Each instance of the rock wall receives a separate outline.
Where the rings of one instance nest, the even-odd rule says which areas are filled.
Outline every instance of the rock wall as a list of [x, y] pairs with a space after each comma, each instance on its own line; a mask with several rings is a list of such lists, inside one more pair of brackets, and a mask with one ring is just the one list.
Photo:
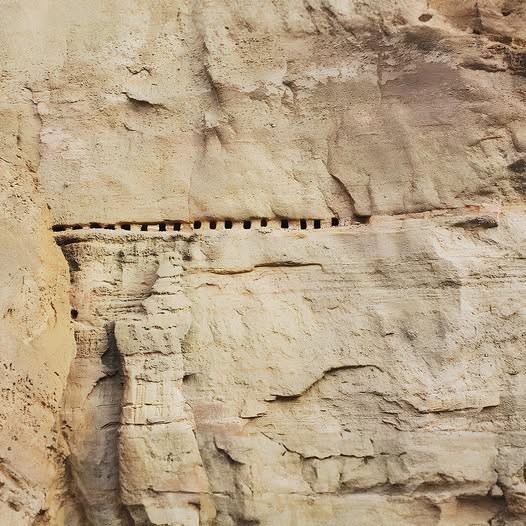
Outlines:
[[70, 320], [68, 267], [51, 233], [51, 218], [36, 177], [40, 159], [39, 148], [40, 121], [30, 91], [20, 87], [12, 91], [0, 92], [0, 354], [0, 523], [10, 526], [32, 524], [35, 519], [44, 515], [49, 507], [56, 507], [53, 502], [54, 488], [62, 487], [64, 458], [67, 453], [61, 439], [59, 414], [69, 369], [75, 350]]
[[57, 0], [48, 3], [47, 18], [35, 22], [54, 35], [49, 47], [58, 62], [32, 88], [43, 123], [41, 176], [57, 224], [172, 219], [270, 217], [315, 217], [401, 213], [462, 205], [465, 199], [491, 196], [517, 197], [523, 190], [523, 156], [526, 146], [524, 133], [525, 7], [521, 0], [385, 0], [373, 2], [346, 0], [218, 0], [165, 2], [88, 0], [70, 4]]
[[253, 525], [518, 526], [526, 524], [525, 366], [522, 351], [525, 341], [526, 7], [521, 0], [260, 0], [111, 0], [26, 2], [0, 0], [4, 23], [0, 29], [1, 199], [0, 329], [5, 375], [1, 378], [0, 515], [7, 526]]
[[[195, 234], [80, 231], [60, 234], [59, 241], [71, 266], [78, 349], [86, 351], [77, 360], [77, 388], [95, 383], [81, 374], [104, 362], [107, 346], [92, 343], [111, 333], [122, 369], [98, 372], [97, 386], [106, 381], [124, 386], [121, 417], [105, 413], [110, 398], [106, 389], [77, 397], [68, 439], [74, 458], [86, 459], [74, 468], [84, 481], [77, 486], [96, 524], [117, 524], [126, 509], [138, 524], [357, 524], [414, 525], [521, 524], [524, 517], [524, 364], [516, 345], [524, 340], [524, 209], [506, 209], [497, 228], [471, 227], [474, 218], [456, 215], [374, 220], [371, 224], [312, 232], [259, 230]], [[99, 454], [102, 441], [105, 455], [120, 458], [120, 465], [97, 463], [94, 473], [85, 470]], [[121, 432], [116, 440], [86, 438], [96, 429], [107, 437], [120, 422]], [[115, 486], [104, 492], [104, 508], [94, 505], [101, 496], [101, 483], [115, 476]]]

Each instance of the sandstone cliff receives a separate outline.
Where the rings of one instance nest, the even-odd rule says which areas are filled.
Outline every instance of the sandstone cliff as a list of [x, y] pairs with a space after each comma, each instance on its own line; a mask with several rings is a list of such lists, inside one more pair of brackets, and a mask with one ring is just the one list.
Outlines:
[[41, 526], [192, 525], [515, 526], [526, 524], [526, 369], [524, 361], [526, 218], [526, 5], [520, 0], [229, 0], [29, 2], [1, 0], [0, 186], [2, 237], [0, 276], [1, 392], [0, 513], [4, 524]]
[[35, 173], [39, 166], [39, 141], [40, 123], [30, 92], [22, 88], [12, 92], [0, 94], [0, 116], [2, 124], [0, 134], [0, 340], [0, 523], [8, 525], [32, 524], [34, 520], [48, 505], [46, 501], [56, 483], [61, 484], [65, 453], [61, 440], [59, 414], [71, 362], [75, 352], [68, 297], [69, 283], [66, 263], [52, 236], [50, 214], [38, 186]]

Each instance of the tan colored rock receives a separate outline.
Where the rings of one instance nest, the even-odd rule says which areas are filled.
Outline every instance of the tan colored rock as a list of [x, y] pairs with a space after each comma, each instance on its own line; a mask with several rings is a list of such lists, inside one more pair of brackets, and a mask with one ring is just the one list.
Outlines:
[[[46, 188], [56, 224], [172, 219], [274, 217], [320, 217], [398, 213], [461, 206], [465, 197], [506, 196], [515, 198], [520, 190], [509, 167], [522, 158], [522, 131], [525, 126], [521, 87], [523, 70], [525, 10], [520, 1], [488, 0], [476, 3], [446, 0], [366, 3], [330, 0], [237, 2], [220, 0], [157, 5], [139, 0], [96, 7], [91, 1], [68, 6], [57, 0], [44, 12], [27, 13], [10, 5], [7, 15], [16, 22], [5, 37], [7, 53], [19, 77], [27, 77], [43, 124], [41, 179]], [[36, 57], [19, 57], [12, 44], [27, 38], [31, 23], [43, 26], [37, 43], [49, 54], [48, 69], [43, 71]]]
[[201, 520], [208, 523], [216, 513], [208, 494], [208, 482], [196, 441], [193, 417], [182, 392], [184, 371], [181, 350], [181, 343], [191, 324], [190, 306], [181, 289], [181, 266], [172, 267], [167, 260], [159, 264], [158, 279], [152, 287], [152, 295], [143, 302], [147, 315], [142, 320], [117, 320], [115, 327], [116, 345], [121, 356], [124, 385], [119, 443], [119, 478], [122, 500], [135, 523], [167, 525], [199, 525]]
[[[80, 231], [61, 235], [79, 297], [91, 297], [99, 312], [123, 312], [115, 303], [131, 306], [136, 299], [150, 306], [145, 317], [136, 303], [134, 321], [118, 321], [117, 340], [124, 366], [121, 374], [128, 389], [121, 416], [120, 451], [120, 491], [133, 515], [133, 501], [160, 515], [147, 512], [151, 522], [177, 523], [176, 509], [184, 509], [183, 493], [191, 486], [195, 498], [208, 492], [211, 500], [201, 500], [200, 524], [234, 524], [243, 520], [272, 525], [278, 516], [286, 524], [344, 524], [352, 516], [361, 524], [462, 524], [462, 520], [503, 520], [505, 525], [522, 516], [520, 466], [523, 437], [521, 415], [514, 408], [522, 399], [514, 342], [522, 341], [522, 266], [524, 215], [522, 209], [504, 209], [497, 228], [466, 229], [456, 225], [460, 215], [399, 219], [379, 218], [369, 225], [301, 233], [281, 231], [206, 232], [202, 234], [101, 232]], [[111, 288], [100, 295], [93, 280], [94, 268]], [[192, 324], [185, 338], [189, 318], [178, 325], [179, 315], [192, 311]], [[93, 309], [86, 304], [78, 319], [92, 319]], [[168, 469], [167, 451], [181, 451]], [[84, 423], [75, 425], [71, 433], [82, 436]], [[182, 344], [170, 337], [180, 329]], [[177, 267], [185, 269], [181, 276], [170, 276]], [[183, 518], [181, 524], [194, 524], [197, 518]], [[189, 423], [170, 428], [172, 420]]]
[[[9, 526], [250, 526], [373, 526], [463, 526], [467, 525], [518, 526], [526, 524], [524, 320], [525, 316], [526, 66], [526, 7], [521, 0], [377, 0], [334, 0], [78, 1], [18, 2], [0, 0], [3, 25], [0, 29], [0, 214], [2, 246], [0, 269], [1, 406], [0, 411], [0, 522]], [[72, 227], [56, 236], [70, 269], [52, 240], [51, 225]], [[68, 322], [71, 307], [76, 350]]]
[[34, 173], [39, 164], [38, 145], [39, 124], [29, 92], [24, 92], [17, 101], [8, 101], [0, 94], [0, 117], [2, 124], [0, 134], [0, 378], [0, 522], [9, 526], [32, 524], [36, 516], [45, 516], [48, 507], [58, 507], [54, 500], [55, 489], [64, 486], [63, 463], [65, 452], [60, 436], [59, 414], [64, 390], [74, 352], [74, 343], [70, 325], [67, 266], [50, 232], [51, 218], [36, 182]]

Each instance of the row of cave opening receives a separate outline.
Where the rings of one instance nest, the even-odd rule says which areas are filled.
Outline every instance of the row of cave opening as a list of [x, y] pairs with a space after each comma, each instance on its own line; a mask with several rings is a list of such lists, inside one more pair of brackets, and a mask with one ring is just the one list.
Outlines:
[[[176, 231], [180, 231], [185, 223], [181, 222], [162, 222], [157, 224], [145, 223], [140, 225], [140, 231], [154, 231], [156, 228], [162, 232], [171, 230]], [[132, 227], [132, 223], [110, 224], [90, 223], [88, 228], [93, 229], [104, 229], [113, 230], [120, 229], [129, 231]], [[310, 222], [313, 229], [321, 229], [321, 219], [315, 219], [311, 220], [303, 219], [299, 219], [299, 227], [302, 231], [308, 229]], [[254, 227], [268, 227], [268, 220], [264, 218], [256, 221], [246, 220], [242, 222], [243, 229], [248, 230]], [[74, 225], [69, 227], [62, 225], [56, 225], [52, 227], [54, 232], [61, 232], [69, 229], [76, 230], [87, 228], [82, 225]], [[189, 223], [195, 231], [203, 228], [203, 221], [197, 220]], [[280, 219], [280, 227], [288, 230], [290, 219]], [[331, 220], [331, 227], [337, 227], [340, 225], [340, 219], [334, 216]], [[224, 229], [232, 229], [234, 224], [232, 220], [224, 220]], [[219, 223], [216, 221], [209, 221], [208, 224], [209, 229], [216, 230]]]

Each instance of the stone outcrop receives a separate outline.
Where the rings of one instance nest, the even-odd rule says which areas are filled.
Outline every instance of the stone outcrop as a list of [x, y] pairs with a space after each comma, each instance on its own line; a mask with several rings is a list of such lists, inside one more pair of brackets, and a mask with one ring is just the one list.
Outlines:
[[[60, 234], [59, 240], [72, 269], [78, 332], [104, 318], [107, 328], [115, 323], [116, 347], [123, 365], [119, 374], [124, 384], [120, 437], [112, 447], [121, 454], [119, 505], [136, 514], [137, 505], [150, 524], [276, 524], [276, 517], [285, 524], [345, 524], [352, 516], [357, 524], [487, 524], [522, 516], [524, 449], [524, 422], [520, 411], [524, 370], [515, 345], [525, 339], [522, 325], [524, 286], [524, 209], [508, 208], [501, 215], [498, 228], [463, 228], [458, 215], [419, 216], [401, 219], [377, 218], [371, 224], [310, 232], [289, 231], [205, 232], [201, 234], [80, 231]], [[98, 445], [83, 443], [83, 434], [94, 425], [79, 422], [70, 428], [87, 459], [96, 454]], [[187, 502], [194, 503], [194, 518], [180, 519]], [[97, 403], [104, 407], [107, 398], [101, 394]]]
[[522, 0], [426, 0], [361, 2], [352, 0], [211, 1], [156, 4], [142, 0], [111, 3], [76, 2], [74, 6], [55, 0], [45, 13], [34, 13], [34, 21], [44, 26], [41, 38], [55, 64], [31, 87], [43, 123], [41, 177], [57, 223], [180, 220], [199, 218], [291, 217], [296, 218], [403, 213], [464, 205], [464, 200], [488, 195], [514, 197], [523, 191], [523, 160], [525, 149], [523, 88], [525, 70], [525, 8]]
[[0, 360], [0, 522], [9, 526], [276, 526], [422, 526], [520, 526], [526, 523], [525, 341], [526, 5], [520, 0], [309, 0], [51, 1], [31, 3], [0, 0], [3, 23], [0, 29], [0, 226], [0, 340], [3, 344]]
[[61, 440], [59, 415], [63, 393], [75, 349], [71, 327], [68, 296], [69, 284], [67, 266], [51, 232], [51, 216], [38, 186], [35, 174], [39, 165], [38, 137], [40, 124], [29, 90], [0, 95], [0, 247], [0, 518], [0, 523], [11, 526], [30, 524], [54, 504], [47, 499], [54, 494], [53, 487], [63, 485], [63, 463], [66, 453]]
[[120, 477], [123, 501], [136, 523], [200, 524], [200, 513], [204, 522], [209, 522], [208, 508], [213, 508], [208, 492], [208, 481], [202, 462], [195, 434], [195, 424], [192, 412], [183, 395], [184, 364], [181, 343], [191, 325], [190, 303], [184, 295], [181, 285], [182, 267], [171, 265], [168, 259], [160, 261], [157, 273], [158, 278], [152, 288], [152, 294], [142, 303], [146, 314], [137, 319], [116, 322], [115, 331], [117, 347], [122, 357], [124, 386], [119, 447], [120, 457]]

